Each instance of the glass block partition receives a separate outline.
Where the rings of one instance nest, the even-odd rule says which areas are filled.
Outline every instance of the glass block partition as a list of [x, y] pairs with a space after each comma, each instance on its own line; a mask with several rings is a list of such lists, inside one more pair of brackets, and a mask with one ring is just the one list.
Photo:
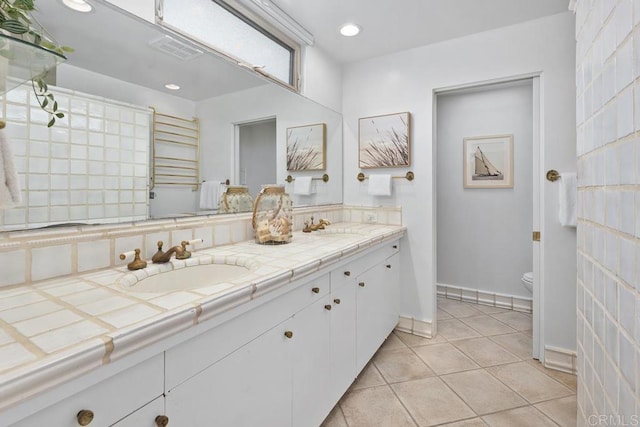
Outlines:
[[10, 209], [0, 209], [0, 230], [32, 228], [65, 223], [109, 223], [147, 219], [148, 214], [149, 156], [151, 111], [145, 108], [55, 87], [50, 88], [59, 105], [59, 111], [65, 112], [65, 117], [57, 120], [53, 127], [47, 128], [48, 116], [40, 107], [29, 83], [8, 92], [0, 101], [3, 116], [6, 122], [5, 135], [13, 152], [22, 192], [22, 204]]

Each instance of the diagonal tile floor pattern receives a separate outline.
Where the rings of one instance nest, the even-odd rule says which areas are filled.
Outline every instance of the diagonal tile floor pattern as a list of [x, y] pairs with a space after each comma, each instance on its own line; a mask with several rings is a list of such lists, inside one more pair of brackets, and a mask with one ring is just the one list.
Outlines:
[[503, 427], [576, 426], [576, 376], [545, 368], [531, 357], [531, 315], [502, 309], [438, 298], [439, 335], [432, 340], [396, 331], [392, 333], [324, 422], [321, 427], [361, 427], [490, 426]]

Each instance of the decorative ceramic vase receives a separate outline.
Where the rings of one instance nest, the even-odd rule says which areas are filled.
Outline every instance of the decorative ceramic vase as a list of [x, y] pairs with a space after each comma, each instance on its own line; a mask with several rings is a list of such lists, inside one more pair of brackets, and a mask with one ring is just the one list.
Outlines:
[[253, 209], [253, 200], [246, 186], [227, 186], [219, 199], [218, 208], [218, 213], [226, 213], [249, 212]]
[[261, 190], [254, 202], [252, 223], [255, 234], [255, 242], [261, 244], [276, 244], [287, 243], [292, 239], [293, 221], [292, 200], [281, 185], [263, 185]]

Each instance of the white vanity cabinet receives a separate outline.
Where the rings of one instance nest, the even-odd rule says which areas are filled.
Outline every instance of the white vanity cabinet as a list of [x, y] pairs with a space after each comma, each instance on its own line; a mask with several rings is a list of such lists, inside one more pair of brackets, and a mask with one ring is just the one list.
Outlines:
[[[156, 427], [164, 425], [156, 420], [158, 416], [168, 419], [167, 427], [308, 427], [318, 427], [361, 370], [397, 324], [399, 317], [399, 264], [398, 241], [380, 244], [353, 257], [344, 259], [329, 268], [321, 268], [309, 275], [258, 296], [246, 303], [214, 317], [115, 363], [47, 392], [45, 396], [22, 403], [21, 416], [6, 422], [0, 412], [0, 425], [14, 427], [52, 426], [57, 427], [78, 427], [77, 414], [82, 410], [91, 410], [94, 417], [89, 427]], [[29, 413], [30, 404], [45, 408], [34, 414]]]
[[[80, 425], [87, 425], [91, 427], [105, 427], [114, 425], [127, 427], [133, 425], [155, 427], [155, 417], [164, 414], [163, 405], [158, 404], [151, 409], [157, 413], [151, 415], [149, 419], [140, 424], [124, 423], [124, 419], [129, 416], [155, 399], [161, 404], [164, 385], [164, 356], [160, 354], [139, 364], [110, 377], [71, 396], [15, 423], [10, 427], [33, 427], [37, 426], [58, 427], [76, 427]], [[89, 412], [93, 415], [90, 424], [80, 424], [81, 411]]]
[[360, 372], [399, 322], [399, 255], [395, 254], [381, 262], [357, 277], [356, 314], [356, 370]]

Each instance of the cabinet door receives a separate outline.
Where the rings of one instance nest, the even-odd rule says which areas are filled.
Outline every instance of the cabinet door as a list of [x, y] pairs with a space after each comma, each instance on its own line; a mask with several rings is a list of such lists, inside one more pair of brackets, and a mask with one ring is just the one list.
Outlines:
[[170, 425], [194, 427], [250, 427], [257, 426], [272, 427], [291, 426], [291, 393], [292, 375], [290, 349], [293, 339], [287, 338], [285, 332], [291, 329], [290, 319], [271, 329], [195, 376], [166, 393], [166, 414], [170, 420]]
[[156, 417], [164, 415], [164, 397], [159, 397], [118, 422], [112, 425], [112, 427], [157, 427], [156, 421]]
[[399, 316], [398, 305], [398, 284], [395, 278], [397, 267], [392, 264], [392, 260], [398, 260], [396, 254], [357, 277], [356, 340], [356, 368], [359, 373], [364, 367], [397, 324]]
[[331, 332], [330, 357], [331, 367], [330, 378], [331, 382], [329, 395], [334, 402], [338, 401], [354, 380], [357, 374], [356, 369], [356, 277], [345, 277], [340, 270], [335, 278], [332, 273], [331, 280], [331, 303], [333, 307], [331, 314]]
[[330, 380], [329, 376], [330, 368], [330, 336], [331, 314], [332, 308], [329, 295], [326, 296], [300, 311], [293, 316], [291, 329], [293, 333], [292, 341], [293, 378], [293, 426], [298, 427], [310, 426], [315, 427], [320, 425], [335, 403], [328, 395]]

